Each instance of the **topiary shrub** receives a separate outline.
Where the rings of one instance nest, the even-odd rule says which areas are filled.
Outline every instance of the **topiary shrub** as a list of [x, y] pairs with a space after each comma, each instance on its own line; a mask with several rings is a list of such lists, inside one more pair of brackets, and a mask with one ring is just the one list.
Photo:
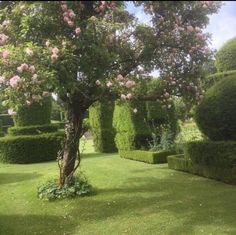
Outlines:
[[216, 55], [216, 60], [215, 64], [218, 71], [221, 72], [231, 70], [236, 70], [236, 37], [235, 37], [225, 43], [222, 48], [220, 48]]
[[[151, 131], [149, 127], [145, 121], [146, 115], [146, 109], [145, 102], [136, 102], [134, 101], [125, 103], [121, 103], [117, 101], [115, 106], [113, 118], [113, 125], [116, 131], [115, 141], [116, 145], [119, 150], [127, 150], [144, 149], [148, 149], [148, 142], [147, 140], [151, 138]], [[137, 113], [132, 112], [136, 107]]]
[[63, 139], [64, 133], [58, 132], [56, 133], [50, 133], [38, 135], [30, 136], [7, 136], [0, 139], [0, 161], [8, 163], [23, 163], [21, 164], [30, 163], [43, 162], [45, 161], [56, 160], [57, 156], [57, 152], [60, 150]]
[[58, 130], [59, 126], [58, 124], [48, 124], [48, 125], [30, 126], [16, 127], [12, 127], [8, 128], [8, 134], [11, 135], [15, 136], [20, 135], [35, 135], [45, 133], [56, 132]]
[[224, 79], [220, 81], [207, 91], [205, 96], [201, 104], [196, 107], [195, 114], [195, 119], [198, 126], [201, 131], [212, 140], [218, 141], [223, 140], [236, 140], [236, 123], [235, 119], [236, 115], [236, 76], [232, 76]]
[[52, 105], [51, 102], [51, 97], [46, 97], [42, 102], [42, 104], [38, 103], [33, 103], [32, 105], [28, 106], [23, 106], [18, 109], [17, 113], [18, 114], [14, 116], [14, 124], [19, 127], [22, 126], [28, 126], [37, 125], [50, 124], [51, 120], [51, 109]]
[[[108, 102], [102, 101], [104, 102], [97, 102], [90, 107], [89, 110], [89, 126], [87, 125], [88, 128], [91, 127], [93, 138], [94, 147], [96, 152], [116, 152], [117, 150], [114, 139], [115, 137], [115, 131], [112, 125], [112, 119], [114, 107], [114, 102]], [[84, 123], [86, 127], [86, 123], [84, 122]]]

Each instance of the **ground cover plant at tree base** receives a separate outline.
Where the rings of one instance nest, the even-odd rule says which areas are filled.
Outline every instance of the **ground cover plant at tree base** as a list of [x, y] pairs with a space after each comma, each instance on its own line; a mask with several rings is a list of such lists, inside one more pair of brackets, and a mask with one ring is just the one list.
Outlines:
[[[60, 186], [73, 181], [73, 176], [81, 161], [80, 154], [78, 150], [79, 140], [83, 133], [83, 119], [87, 110], [95, 101], [105, 99], [115, 99], [128, 100], [132, 99], [155, 100], [159, 99], [167, 108], [171, 103], [172, 95], [184, 96], [191, 102], [200, 102], [204, 95], [199, 87], [201, 76], [201, 65], [213, 55], [207, 45], [209, 35], [202, 32], [209, 20], [208, 15], [216, 13], [221, 6], [221, 2], [213, 1], [182, 1], [174, 3], [166, 1], [135, 1], [135, 5], [142, 5], [152, 19], [152, 25], [140, 25], [131, 14], [126, 11], [124, 7], [125, 2], [119, 1], [91, 1], [15, 2], [0, 2], [0, 17], [1, 27], [0, 37], [1, 51], [0, 66], [1, 86], [3, 90], [4, 105], [8, 105], [10, 114], [15, 115], [21, 106], [30, 105], [42, 102], [42, 97], [48, 97], [52, 91], [58, 95], [58, 100], [66, 112], [66, 119], [64, 148], [58, 158], [60, 169]], [[147, 89], [147, 79], [142, 79], [143, 75], [147, 74], [154, 69], [159, 69], [160, 77], [163, 81], [163, 90], [159, 92]]]

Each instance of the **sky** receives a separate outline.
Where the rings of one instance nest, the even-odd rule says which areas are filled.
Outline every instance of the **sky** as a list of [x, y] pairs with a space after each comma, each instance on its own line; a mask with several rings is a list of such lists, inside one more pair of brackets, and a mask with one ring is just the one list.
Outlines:
[[[214, 49], [218, 49], [228, 40], [236, 36], [236, 1], [224, 1], [224, 5], [222, 6], [217, 14], [210, 15], [209, 18], [210, 20], [208, 25], [204, 31], [210, 33], [212, 36], [211, 44], [210, 47]], [[141, 7], [134, 7], [133, 3], [131, 2], [127, 2], [126, 6], [128, 11], [133, 14], [138, 18], [140, 22], [144, 22], [147, 23], [150, 19], [150, 17], [148, 16], [143, 12]]]
[[[210, 48], [218, 50], [225, 42], [234, 37], [236, 37], [236, 1], [223, 1], [223, 5], [217, 13], [209, 16], [209, 23], [205, 29], [204, 28], [204, 32], [207, 32], [211, 34], [211, 43], [209, 46]], [[147, 25], [150, 20], [150, 17], [144, 13], [141, 7], [135, 7], [131, 1], [127, 1], [126, 6], [126, 7], [128, 11], [136, 16], [140, 22], [147, 23]], [[154, 76], [155, 77], [159, 75], [158, 71], [154, 70], [150, 75]]]

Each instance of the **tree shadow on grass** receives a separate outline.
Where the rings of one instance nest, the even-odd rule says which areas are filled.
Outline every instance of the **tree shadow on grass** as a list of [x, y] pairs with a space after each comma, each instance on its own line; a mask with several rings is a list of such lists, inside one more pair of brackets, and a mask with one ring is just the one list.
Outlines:
[[3, 235], [32, 235], [36, 234], [49, 235], [53, 234], [60, 235], [71, 235], [74, 228], [73, 224], [67, 217], [46, 215], [26, 215], [28, 216], [22, 215], [0, 215], [0, 234]]
[[[168, 177], [164, 179], [160, 179], [149, 177], [138, 178], [134, 177], [127, 180], [122, 188], [98, 189], [97, 194], [101, 199], [91, 198], [87, 202], [81, 202], [79, 207], [72, 210], [72, 215], [77, 217], [79, 220], [96, 221], [103, 221], [111, 217], [119, 219], [122, 216], [132, 212], [136, 217], [140, 217], [140, 221], [155, 214], [162, 216], [168, 213], [171, 219], [178, 221], [177, 223], [174, 222], [167, 228], [168, 234], [196, 234], [196, 229], [200, 227], [204, 229], [212, 229], [212, 234], [214, 234], [216, 228], [216, 233], [219, 234], [219, 228], [222, 234], [236, 234], [236, 226], [235, 222], [236, 210], [236, 206], [233, 202], [236, 195], [236, 187], [223, 184], [212, 180], [204, 179], [196, 180], [197, 176], [188, 179], [185, 174], [181, 176], [181, 174], [176, 177]], [[80, 210], [81, 214], [78, 213]]]
[[14, 183], [22, 181], [31, 180], [37, 178], [41, 176], [41, 174], [35, 173], [0, 173], [0, 185], [3, 184], [7, 184]]

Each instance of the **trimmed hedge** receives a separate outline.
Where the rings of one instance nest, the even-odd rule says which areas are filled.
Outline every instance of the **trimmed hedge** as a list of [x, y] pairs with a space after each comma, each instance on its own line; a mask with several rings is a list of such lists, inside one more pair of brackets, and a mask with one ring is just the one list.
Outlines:
[[8, 134], [11, 135], [15, 136], [20, 135], [35, 135], [39, 134], [46, 133], [56, 132], [58, 130], [59, 126], [60, 125], [54, 124], [50, 124], [48, 125], [44, 125], [32, 126], [16, 127], [12, 127], [8, 128]]
[[2, 126], [11, 126], [15, 123], [13, 123], [13, 119], [11, 115], [7, 114], [0, 114], [0, 119], [2, 122]]
[[231, 70], [229, 71], [221, 72], [213, 74], [210, 75], [206, 77], [207, 78], [203, 80], [202, 88], [203, 87], [205, 89], [209, 89], [211, 87], [219, 81], [231, 75], [236, 75], [236, 70]]
[[196, 107], [195, 114], [195, 119], [198, 126], [201, 131], [212, 140], [218, 141], [225, 140], [236, 140], [236, 123], [235, 119], [236, 115], [236, 75], [228, 77], [220, 81], [208, 90], [201, 104]]
[[[89, 124], [91, 128], [92, 131], [94, 147], [96, 152], [116, 152], [117, 150], [114, 139], [115, 137], [115, 131], [113, 127], [112, 126], [112, 119], [114, 107], [114, 102], [108, 102], [102, 101], [104, 102], [97, 102], [92, 105], [89, 109]], [[84, 124], [86, 125], [85, 121]]]
[[217, 69], [219, 72], [231, 70], [235, 70], [236, 68], [236, 36], [225, 43], [219, 50], [216, 55], [216, 60], [215, 64]]
[[57, 156], [57, 153], [60, 149], [64, 134], [59, 132], [53, 134], [49, 133], [40, 135], [28, 136], [9, 136], [0, 138], [0, 161], [7, 163], [18, 163], [22, 164], [29, 163], [43, 162], [45, 161], [56, 160]]
[[189, 142], [185, 144], [184, 149], [184, 153], [186, 158], [189, 159], [195, 164], [210, 166], [225, 167], [229, 168], [236, 167], [236, 141], [195, 141], [193, 142]]
[[[119, 150], [127, 150], [144, 149], [148, 149], [148, 139], [151, 140], [151, 131], [149, 127], [145, 121], [146, 116], [146, 109], [145, 102], [139, 102], [131, 101], [133, 102], [122, 103], [116, 102], [113, 118], [113, 125], [116, 131], [115, 141], [116, 145]], [[133, 110], [135, 107], [138, 111], [134, 114]]]
[[21, 127], [22, 126], [28, 126], [39, 125], [50, 124], [51, 120], [51, 114], [52, 102], [51, 97], [46, 97], [42, 102], [42, 104], [38, 103], [33, 103], [32, 105], [28, 106], [22, 106], [22, 107], [18, 109], [17, 114], [13, 118], [15, 126]]
[[144, 162], [152, 164], [165, 163], [167, 162], [167, 156], [174, 154], [176, 152], [171, 151], [167, 151], [153, 152], [147, 151], [136, 150], [132, 151], [119, 151], [120, 157], [133, 160]]

